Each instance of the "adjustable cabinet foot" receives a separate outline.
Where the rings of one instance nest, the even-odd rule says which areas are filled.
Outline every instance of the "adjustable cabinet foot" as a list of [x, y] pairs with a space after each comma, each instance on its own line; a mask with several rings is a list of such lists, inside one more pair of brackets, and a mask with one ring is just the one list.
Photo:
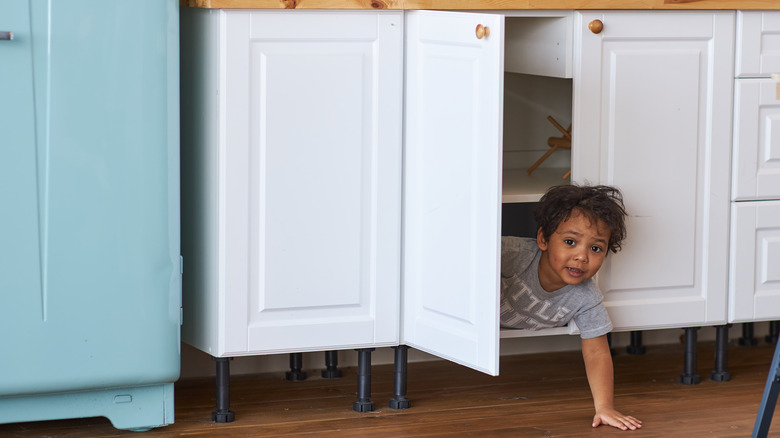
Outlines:
[[697, 332], [700, 327], [690, 327], [685, 329], [685, 335], [684, 373], [680, 375], [680, 382], [684, 384], [696, 384], [700, 383], [700, 375], [696, 373], [697, 369]]
[[411, 401], [406, 397], [407, 381], [408, 351], [409, 347], [405, 345], [394, 347], [394, 384], [393, 389], [394, 397], [389, 402], [389, 407], [393, 409], [407, 409], [411, 407]]
[[290, 381], [301, 381], [307, 379], [307, 373], [302, 371], [303, 353], [290, 353], [289, 357], [290, 361], [290, 371], [286, 372], [285, 375], [286, 379]]
[[612, 348], [612, 333], [610, 332], [606, 334], [606, 336], [610, 353], [610, 354], [613, 358], [616, 354], [616, 352], [614, 348]]
[[753, 346], [757, 345], [758, 341], [754, 336], [754, 323], [742, 323], [742, 337], [739, 338], [738, 342], [740, 346]]
[[728, 332], [730, 325], [716, 326], [715, 368], [711, 373], [711, 380], [721, 382], [730, 381], [730, 372], [727, 370], [728, 366]]
[[357, 394], [358, 400], [353, 403], [353, 410], [357, 412], [370, 412], [375, 410], [375, 406], [374, 402], [370, 400], [371, 392], [371, 352], [375, 349], [371, 348], [356, 350], [358, 353], [358, 383]]
[[233, 422], [235, 418], [234, 412], [230, 411], [230, 389], [229, 391], [230, 381], [229, 362], [233, 358], [212, 358], [216, 363], [216, 398], [217, 410], [212, 413], [212, 421], [218, 423], [226, 423]]
[[322, 370], [321, 373], [322, 378], [338, 378], [342, 377], [342, 372], [338, 368], [338, 351], [325, 351], [325, 359], [326, 369]]
[[643, 345], [642, 336], [642, 331], [630, 331], [630, 345], [626, 347], [627, 353], [633, 355], [641, 355], [646, 353], [646, 349]]
[[769, 334], [765, 338], [766, 343], [777, 343], [778, 337], [778, 333], [780, 330], [780, 321], [770, 321], [769, 326]]

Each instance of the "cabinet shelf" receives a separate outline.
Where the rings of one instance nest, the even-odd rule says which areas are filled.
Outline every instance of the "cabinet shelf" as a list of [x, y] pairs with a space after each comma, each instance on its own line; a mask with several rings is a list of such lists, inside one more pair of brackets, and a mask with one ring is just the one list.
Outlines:
[[576, 325], [549, 328], [538, 330], [512, 329], [500, 328], [500, 339], [527, 337], [549, 336], [556, 335], [576, 335], [580, 333]]
[[505, 169], [503, 172], [503, 180], [502, 203], [509, 203], [537, 202], [547, 190], [551, 186], [569, 183], [570, 179], [563, 179], [563, 175], [569, 170], [562, 168], [538, 168], [529, 176], [526, 169]]

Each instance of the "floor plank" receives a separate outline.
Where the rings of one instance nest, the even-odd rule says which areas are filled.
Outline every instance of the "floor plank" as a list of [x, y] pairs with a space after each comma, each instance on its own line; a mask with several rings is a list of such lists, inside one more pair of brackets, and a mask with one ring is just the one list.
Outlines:
[[[169, 437], [365, 437], [404, 436], [427, 437], [555, 437], [610, 436], [627, 433], [644, 437], [745, 437], [750, 435], [763, 391], [774, 348], [768, 344], [750, 347], [729, 346], [729, 368], [732, 378], [730, 382], [714, 382], [709, 380], [714, 354], [713, 345], [705, 342], [699, 344], [698, 370], [703, 382], [697, 385], [679, 384], [683, 353], [682, 345], [648, 346], [646, 354], [634, 356], [618, 351], [614, 359], [616, 374], [616, 401], [618, 409], [642, 419], [645, 427], [635, 432], [624, 432], [608, 427], [590, 428], [593, 408], [580, 354], [576, 352], [551, 353], [501, 357], [501, 376], [493, 377], [444, 361], [409, 364], [408, 396], [412, 401], [412, 409], [394, 410], [387, 407], [387, 400], [392, 397], [392, 366], [386, 365], [372, 367], [372, 399], [377, 405], [376, 412], [356, 414], [351, 406], [356, 397], [356, 369], [343, 368], [344, 377], [339, 379], [321, 379], [317, 370], [309, 370], [309, 380], [288, 383], [281, 375], [234, 376], [231, 381], [231, 409], [236, 412], [236, 422], [216, 425], [209, 420], [215, 401], [214, 379], [191, 379], [178, 382], [175, 390], [176, 424], [142, 433], [116, 430], [106, 418], [73, 419], [0, 425], [0, 437], [51, 437], [55, 438], [132, 436]], [[769, 436], [780, 436], [780, 426], [773, 426]]]

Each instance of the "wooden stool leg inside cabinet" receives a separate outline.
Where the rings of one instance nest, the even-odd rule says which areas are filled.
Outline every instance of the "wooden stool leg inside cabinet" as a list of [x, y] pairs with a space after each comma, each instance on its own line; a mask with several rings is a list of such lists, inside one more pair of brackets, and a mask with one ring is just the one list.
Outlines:
[[[551, 123], [562, 133], [563, 137], [552, 137], [548, 138], [547, 142], [550, 149], [531, 166], [527, 171], [529, 175], [537, 168], [554, 152], [559, 149], [571, 149], [571, 143], [572, 139], [571, 134], [571, 124], [568, 129], [564, 129], [552, 116], [548, 116], [547, 119]], [[564, 174], [563, 179], [567, 179], [571, 173], [571, 169]]]

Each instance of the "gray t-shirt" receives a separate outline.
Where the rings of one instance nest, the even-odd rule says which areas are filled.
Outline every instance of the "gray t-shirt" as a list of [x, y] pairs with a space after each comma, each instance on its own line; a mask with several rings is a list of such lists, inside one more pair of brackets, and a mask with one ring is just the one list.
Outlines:
[[500, 319], [502, 327], [536, 330], [544, 328], [565, 326], [573, 319], [580, 331], [582, 339], [594, 338], [612, 331], [612, 323], [603, 304], [603, 297], [596, 283], [591, 279], [577, 285], [567, 285], [555, 291], [547, 292], [541, 286], [538, 276], [538, 268], [541, 252], [535, 239], [511, 237], [502, 237], [501, 272], [501, 296]]

